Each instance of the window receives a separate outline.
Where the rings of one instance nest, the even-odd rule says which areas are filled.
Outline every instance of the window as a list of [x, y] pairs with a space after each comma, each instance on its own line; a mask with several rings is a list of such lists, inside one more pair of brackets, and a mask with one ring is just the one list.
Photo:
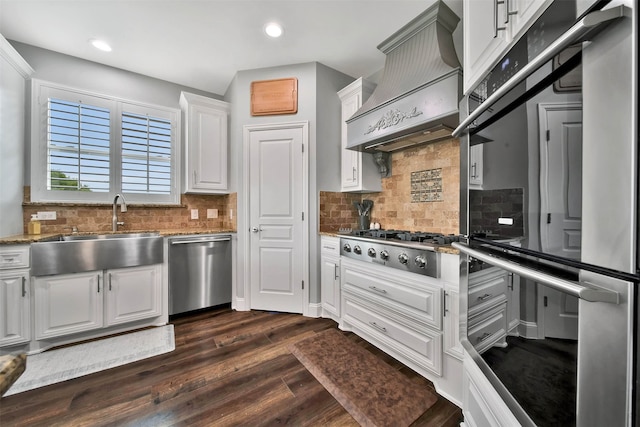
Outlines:
[[116, 193], [123, 193], [129, 203], [178, 203], [179, 150], [178, 145], [180, 110], [145, 105], [76, 90], [34, 80], [33, 93], [33, 106], [31, 195], [33, 201], [62, 202], [102, 202], [111, 203]]

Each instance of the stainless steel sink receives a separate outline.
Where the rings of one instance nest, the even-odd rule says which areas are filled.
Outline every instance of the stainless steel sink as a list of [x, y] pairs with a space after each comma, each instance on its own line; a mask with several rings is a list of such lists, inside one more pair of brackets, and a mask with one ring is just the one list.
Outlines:
[[38, 242], [31, 244], [31, 276], [39, 276], [131, 267], [163, 263], [163, 238], [157, 233], [129, 233], [70, 235], [61, 236], [58, 240]]
[[125, 233], [103, 234], [83, 234], [65, 235], [59, 237], [59, 241], [66, 241], [89, 240], [119, 239], [139, 238], [148, 237], [155, 237], [160, 235], [154, 232], [144, 232], [142, 233]]

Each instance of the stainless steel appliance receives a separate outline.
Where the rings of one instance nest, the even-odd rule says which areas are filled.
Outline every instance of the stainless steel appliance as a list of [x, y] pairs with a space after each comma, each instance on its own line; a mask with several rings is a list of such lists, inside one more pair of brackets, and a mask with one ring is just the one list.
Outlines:
[[[505, 333], [503, 328], [472, 336], [470, 314], [463, 346], [522, 425], [624, 426], [638, 424], [637, 395], [638, 365], [638, 262], [637, 47], [634, 40], [637, 26], [637, 10], [614, 2], [591, 2], [595, 6], [578, 17], [576, 1], [554, 1], [478, 86], [469, 92], [461, 104], [463, 122], [452, 134], [461, 136], [463, 166], [467, 164], [473, 145], [482, 144], [484, 168], [482, 188], [475, 190], [463, 185], [461, 200], [463, 242], [453, 243], [473, 263], [480, 261], [520, 278], [520, 323], [513, 337], [500, 337], [501, 349], [483, 346], [493, 333]], [[573, 386], [559, 392], [548, 385], [539, 389], [526, 377], [527, 365], [537, 370], [531, 377], [541, 376], [550, 363], [559, 363], [559, 356], [536, 360], [510, 350], [518, 343], [543, 345], [553, 340], [545, 333], [551, 305], [567, 322], [560, 341], [578, 349], [563, 368], [575, 370]], [[476, 299], [489, 294], [471, 295], [472, 265], [464, 261], [461, 268], [461, 305], [477, 311]], [[511, 378], [495, 366], [496, 353], [504, 363], [513, 362]], [[500, 239], [518, 237], [521, 247], [500, 243]], [[559, 412], [570, 413], [562, 422], [548, 416]], [[575, 332], [567, 330], [573, 318], [576, 324]], [[571, 401], [569, 407], [557, 407]]]
[[439, 253], [436, 252], [436, 248], [441, 245], [446, 245], [458, 240], [458, 236], [446, 236], [440, 233], [420, 232], [412, 232], [400, 230], [361, 230], [353, 232], [349, 237], [341, 237], [341, 247], [340, 252], [342, 256], [362, 261], [377, 263], [392, 268], [436, 278], [440, 278], [440, 270]]
[[202, 235], [198, 236], [178, 237], [169, 239], [169, 315], [230, 303], [232, 291], [232, 252], [231, 235]]

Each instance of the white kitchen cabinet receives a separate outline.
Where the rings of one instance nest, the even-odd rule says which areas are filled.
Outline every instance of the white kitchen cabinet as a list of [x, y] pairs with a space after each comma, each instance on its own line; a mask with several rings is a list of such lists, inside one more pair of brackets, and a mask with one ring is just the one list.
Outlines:
[[482, 189], [483, 181], [483, 144], [475, 145], [470, 147], [469, 156], [469, 189]]
[[469, 355], [465, 353], [464, 366], [463, 389], [463, 413], [465, 426], [474, 427], [483, 427], [487, 426], [504, 427], [513, 427], [521, 425], [489, 382], [482, 372]]
[[551, 3], [551, 0], [463, 0], [463, 47], [464, 77], [464, 89], [465, 93], [477, 85], [484, 76], [496, 63], [499, 59], [518, 39]]
[[457, 286], [452, 286], [445, 283], [444, 292], [443, 329], [443, 337], [444, 341], [443, 345], [445, 353], [458, 359], [462, 360], [464, 352], [460, 339], [460, 319], [459, 294]]
[[342, 315], [340, 325], [341, 329], [352, 331], [421, 374], [433, 380], [442, 375], [443, 359], [442, 318], [442, 290], [438, 280], [397, 270], [390, 270], [384, 266], [356, 261], [342, 257], [341, 262], [342, 288]]
[[347, 143], [347, 129], [346, 120], [350, 118], [362, 105], [369, 97], [375, 88], [375, 84], [360, 78], [338, 92], [342, 104], [341, 135], [342, 146], [341, 155], [341, 191], [346, 192], [377, 192], [381, 191], [381, 175], [372, 154], [355, 151], [346, 149]]
[[162, 298], [161, 265], [148, 265], [131, 268], [113, 269], [105, 272], [106, 302], [106, 325], [116, 325], [154, 317], [161, 315], [162, 309]]
[[337, 322], [339, 322], [341, 314], [340, 309], [340, 300], [341, 296], [340, 287], [340, 239], [336, 237], [326, 236], [321, 236], [321, 295], [322, 317], [331, 318]]
[[162, 281], [161, 264], [128, 268], [38, 277], [34, 277], [35, 303], [35, 340], [44, 340], [89, 331], [160, 316], [162, 312]]
[[29, 265], [29, 247], [22, 245], [12, 246], [0, 247], [0, 347], [6, 347], [26, 343], [31, 339], [30, 302], [30, 291], [29, 286], [30, 282]]
[[508, 273], [507, 308], [507, 334], [517, 336], [519, 335], [518, 327], [520, 323], [520, 276], [512, 273]]
[[230, 110], [230, 104], [225, 102], [186, 92], [182, 92], [180, 98], [180, 104], [184, 113], [185, 123], [184, 154], [185, 152], [184, 166], [183, 192], [188, 193], [221, 194], [228, 193], [228, 117]]
[[505, 346], [507, 329], [507, 294], [509, 279], [508, 272], [497, 267], [492, 267], [468, 275], [468, 339], [480, 354], [493, 346]]
[[35, 339], [42, 340], [101, 328], [104, 324], [103, 313], [103, 304], [104, 282], [101, 271], [93, 271], [80, 273], [34, 277], [35, 306]]

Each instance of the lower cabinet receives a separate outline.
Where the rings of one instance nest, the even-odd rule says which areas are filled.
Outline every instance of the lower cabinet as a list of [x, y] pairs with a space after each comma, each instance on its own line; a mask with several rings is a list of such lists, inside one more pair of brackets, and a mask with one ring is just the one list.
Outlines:
[[442, 288], [437, 284], [438, 280], [397, 271], [391, 271], [387, 268], [343, 258], [341, 263], [342, 281], [342, 316], [340, 325], [342, 329], [351, 330], [423, 375], [442, 375], [443, 344], [442, 331]]
[[465, 426], [472, 427], [483, 427], [487, 426], [506, 427], [511, 427], [520, 426], [520, 424], [477, 365], [473, 361], [469, 355], [465, 353], [464, 365], [463, 390], [463, 413]]
[[94, 330], [110, 326], [159, 316], [162, 311], [162, 294], [161, 265], [152, 265], [129, 268], [88, 272], [51, 276], [34, 277], [35, 339], [41, 340]]
[[468, 339], [480, 354], [493, 346], [505, 346], [507, 331], [507, 290], [510, 283], [510, 277], [506, 271], [496, 267], [493, 267], [476, 272], [469, 275], [468, 290]]
[[10, 346], [29, 342], [31, 338], [30, 305], [29, 269], [12, 270], [0, 271], [0, 347]]
[[338, 323], [341, 315], [341, 309], [340, 268], [340, 242], [339, 238], [328, 236], [321, 236], [321, 295], [322, 317], [332, 318]]

